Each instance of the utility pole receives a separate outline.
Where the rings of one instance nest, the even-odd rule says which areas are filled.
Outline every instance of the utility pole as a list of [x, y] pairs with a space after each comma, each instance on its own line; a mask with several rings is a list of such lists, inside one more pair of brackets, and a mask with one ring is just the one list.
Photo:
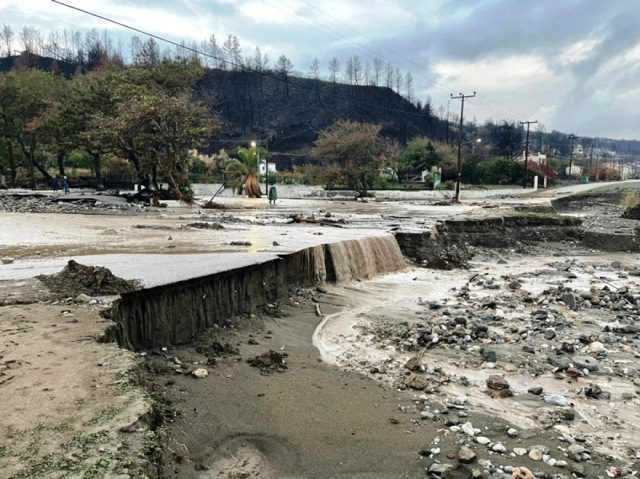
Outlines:
[[456, 96], [450, 93], [450, 99], [455, 100], [461, 100], [461, 108], [459, 128], [458, 148], [457, 165], [457, 172], [455, 192], [455, 202], [458, 203], [460, 199], [460, 190], [462, 175], [462, 144], [464, 133], [464, 108], [465, 100], [477, 97], [475, 90], [472, 95], [467, 95], [460, 93]]
[[446, 144], [449, 145], [449, 141], [450, 135], [449, 136], [450, 128], [450, 99], [448, 99], [447, 103], [447, 107], [446, 126]]
[[525, 170], [524, 175], [524, 183], [523, 188], [526, 188], [528, 184], [529, 171], [528, 168], [529, 146], [530, 130], [530, 125], [538, 123], [537, 119], [536, 121], [521, 121], [520, 124], [527, 126], [526, 136], [525, 151], [525, 159], [524, 166]]
[[567, 176], [571, 176], [572, 174], [573, 159], [574, 149], [574, 143], [577, 137], [575, 135], [571, 134], [568, 138], [569, 138], [569, 144], [570, 150], [569, 155], [569, 167]]
[[590, 179], [591, 173], [592, 170], [593, 172], [593, 160], [594, 148], [595, 138], [592, 138], [591, 143], [590, 151], [589, 168], [590, 168], [589, 177]]

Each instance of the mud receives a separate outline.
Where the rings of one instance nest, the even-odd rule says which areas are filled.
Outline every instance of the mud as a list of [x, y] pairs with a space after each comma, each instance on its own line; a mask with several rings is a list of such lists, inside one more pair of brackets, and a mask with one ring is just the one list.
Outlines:
[[141, 286], [137, 282], [125, 280], [114, 275], [109, 269], [101, 267], [83, 265], [71, 259], [60, 273], [49, 275], [41, 275], [36, 278], [41, 282], [54, 294], [59, 297], [66, 298], [70, 297], [74, 298], [82, 294], [93, 296], [103, 296], [118, 295], [132, 291]]
[[[84, 404], [68, 435], [55, 420], [24, 433], [13, 431], [0, 446], [0, 458], [16, 469], [22, 459], [29, 467], [15, 477], [56, 477], [75, 457], [79, 473], [88, 477], [219, 478], [368, 478], [475, 477], [503, 479], [514, 473], [536, 478], [631, 477], [637, 473], [637, 370], [640, 294], [635, 255], [596, 251], [635, 251], [636, 231], [623, 219], [610, 220], [613, 202], [556, 203], [566, 215], [559, 215], [549, 206], [548, 198], [578, 190], [573, 188], [516, 201], [513, 197], [454, 206], [435, 206], [419, 199], [398, 203], [332, 201], [330, 208], [316, 200], [282, 201], [275, 209], [248, 200], [221, 198], [225, 211], [201, 211], [170, 204], [162, 214], [102, 217], [99, 225], [87, 216], [0, 215], [0, 220], [15, 227], [0, 234], [3, 255], [16, 257], [0, 271], [14, 279], [0, 283], [12, 307], [5, 348], [14, 348], [16, 358], [0, 356], [0, 389], [10, 392], [8, 418], [36, 412], [15, 403], [27, 389], [33, 402], [50, 400], [49, 410], [63, 418], [74, 416], [73, 394], [124, 408], [103, 413]], [[106, 320], [99, 319], [100, 299], [83, 304], [51, 297], [29, 271], [60, 266], [65, 254], [128, 252], [111, 259], [129, 273], [148, 268], [144, 289], [124, 292]], [[140, 360], [144, 387], [154, 404], [150, 422], [140, 421], [144, 409], [124, 406], [141, 391], [137, 382], [118, 395], [113, 378], [132, 366], [134, 356]], [[101, 377], [103, 362], [95, 358], [106, 350], [132, 361], [116, 365]], [[138, 354], [95, 342], [109, 324], [107, 337]], [[39, 328], [31, 328], [29, 302], [35, 302]], [[136, 255], [130, 253], [206, 253], [211, 255]], [[59, 264], [30, 257], [36, 254], [58, 257]], [[63, 358], [50, 366], [46, 361], [51, 350]], [[34, 369], [26, 361], [31, 351], [38, 351]], [[42, 454], [33, 454], [37, 437], [42, 438]], [[55, 381], [54, 393], [44, 384], [49, 374]], [[292, 225], [292, 217], [305, 219]]]

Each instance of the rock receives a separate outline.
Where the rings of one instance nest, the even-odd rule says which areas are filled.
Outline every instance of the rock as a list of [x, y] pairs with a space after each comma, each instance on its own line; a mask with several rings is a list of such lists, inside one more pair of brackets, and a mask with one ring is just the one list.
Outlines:
[[8, 265], [14, 263], [15, 259], [11, 257], [2, 257], [0, 260], [0, 262], [4, 265]]
[[81, 303], [89, 303], [93, 298], [88, 295], [84, 293], [80, 293], [75, 299], [76, 302]]
[[268, 351], [248, 360], [247, 363], [253, 367], [260, 369], [262, 374], [268, 374], [272, 372], [283, 372], [288, 369], [287, 360], [288, 354], [285, 352], [279, 352], [271, 350]]
[[504, 377], [496, 375], [492, 375], [486, 381], [488, 392], [492, 397], [497, 398], [504, 398], [513, 396], [513, 392], [510, 390], [510, 386]]
[[487, 379], [486, 384], [489, 389], [498, 391], [502, 390], [506, 390], [510, 389], [510, 386], [504, 377], [496, 375], [492, 375]]
[[404, 379], [405, 386], [411, 389], [420, 391], [425, 389], [428, 385], [427, 379], [423, 376], [413, 373]]
[[539, 396], [542, 395], [543, 391], [544, 391], [543, 387], [539, 386], [535, 386], [530, 388], [529, 387], [528, 392], [531, 394]]
[[478, 456], [470, 447], [462, 446], [458, 452], [458, 461], [464, 464], [469, 464], [474, 462]]
[[542, 446], [538, 445], [531, 448], [528, 455], [529, 458], [534, 461], [541, 461], [548, 450], [547, 446]]
[[515, 479], [535, 479], [535, 477], [532, 472], [528, 469], [524, 467], [517, 467], [513, 469], [512, 474], [512, 478]]
[[579, 369], [583, 370], [585, 369], [591, 372], [596, 372], [599, 368], [597, 361], [593, 358], [588, 356], [577, 356], [572, 359], [573, 364]]
[[547, 340], [553, 340], [556, 336], [556, 331], [550, 328], [546, 330], [545, 329], [544, 338]]
[[499, 443], [497, 443], [492, 446], [492, 451], [502, 454], [506, 452], [507, 449], [506, 448], [503, 444]]
[[576, 463], [570, 463], [569, 465], [569, 469], [575, 476], [580, 477], [585, 477], [585, 468], [582, 464]]
[[208, 370], [204, 368], [199, 368], [197, 369], [196, 369], [191, 373], [193, 377], [200, 379], [206, 378], [209, 374]]
[[576, 415], [574, 410], [570, 408], [566, 408], [568, 409], [564, 409], [560, 410], [559, 414], [562, 419], [566, 421], [574, 421]]
[[453, 466], [450, 464], [434, 463], [428, 468], [428, 472], [431, 476], [442, 477], [449, 471], [453, 469]]
[[591, 354], [597, 354], [606, 351], [606, 350], [605, 346], [600, 342], [596, 341], [592, 343], [585, 349]]
[[423, 371], [423, 367], [422, 366], [421, 361], [417, 356], [413, 356], [415, 357], [411, 357], [405, 364], [404, 367], [408, 370], [414, 372], [419, 372]]
[[513, 451], [517, 456], [523, 456], [527, 454], [528, 452], [529, 451], [525, 448], [514, 448]]
[[476, 438], [476, 442], [481, 445], [487, 445], [492, 441], [488, 438], [483, 436], [479, 436]]
[[594, 384], [589, 384], [585, 389], [585, 396], [592, 399], [603, 400], [608, 400], [611, 398], [611, 394], [601, 389], [600, 385]]
[[461, 426], [461, 430], [466, 434], [469, 436], [474, 437], [476, 433], [472, 423], [468, 422], [467, 422]]
[[584, 456], [587, 452], [585, 448], [581, 445], [577, 444], [572, 444], [567, 450], [567, 454], [569, 458], [577, 462], [581, 462], [585, 460]]
[[497, 361], [497, 356], [495, 351], [489, 350], [482, 348], [480, 351], [481, 355], [485, 362], [494, 363], [498, 362]]
[[561, 371], [565, 371], [567, 369], [571, 366], [571, 361], [568, 357], [564, 356], [560, 356], [558, 357], [549, 357], [548, 359], [550, 363]]
[[514, 428], [509, 428], [507, 431], [507, 435], [513, 438], [513, 437], [517, 437], [519, 435], [519, 431]]
[[551, 404], [556, 406], [565, 407], [569, 405], [569, 401], [565, 396], [558, 394], [549, 394], [544, 396], [544, 402], [548, 404]]
[[568, 307], [573, 310], [575, 310], [577, 306], [575, 294], [568, 292], [563, 294], [560, 298], [561, 301]]

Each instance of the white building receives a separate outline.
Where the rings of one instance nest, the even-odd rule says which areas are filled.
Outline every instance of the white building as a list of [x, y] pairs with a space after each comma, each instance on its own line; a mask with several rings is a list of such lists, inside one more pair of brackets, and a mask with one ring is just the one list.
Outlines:
[[[259, 165], [258, 166], [258, 170], [260, 175], [265, 175], [267, 170], [266, 164], [268, 164], [264, 161], [260, 161]], [[268, 170], [270, 174], [276, 174], [277, 172], [277, 168], [275, 162], [269, 162], [268, 165]]]

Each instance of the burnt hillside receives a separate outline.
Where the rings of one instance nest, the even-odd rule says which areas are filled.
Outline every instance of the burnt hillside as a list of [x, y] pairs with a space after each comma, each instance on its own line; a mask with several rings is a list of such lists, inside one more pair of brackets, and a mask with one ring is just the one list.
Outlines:
[[47, 71], [53, 71], [69, 77], [73, 75], [80, 70], [76, 64], [69, 62], [52, 58], [31, 54], [22, 53], [24, 54], [5, 57], [0, 57], [0, 73], [10, 71], [15, 68], [32, 68]]
[[255, 137], [268, 144], [271, 150], [275, 152], [305, 155], [321, 130], [339, 119], [348, 119], [383, 124], [383, 134], [402, 142], [417, 135], [439, 136], [444, 129], [436, 118], [418, 109], [408, 101], [390, 89], [370, 86], [354, 86], [296, 77], [283, 77], [276, 74], [262, 74], [254, 72], [234, 72], [209, 69], [196, 88], [196, 95], [214, 110], [219, 112], [226, 124], [224, 139], [211, 146], [217, 148]]

